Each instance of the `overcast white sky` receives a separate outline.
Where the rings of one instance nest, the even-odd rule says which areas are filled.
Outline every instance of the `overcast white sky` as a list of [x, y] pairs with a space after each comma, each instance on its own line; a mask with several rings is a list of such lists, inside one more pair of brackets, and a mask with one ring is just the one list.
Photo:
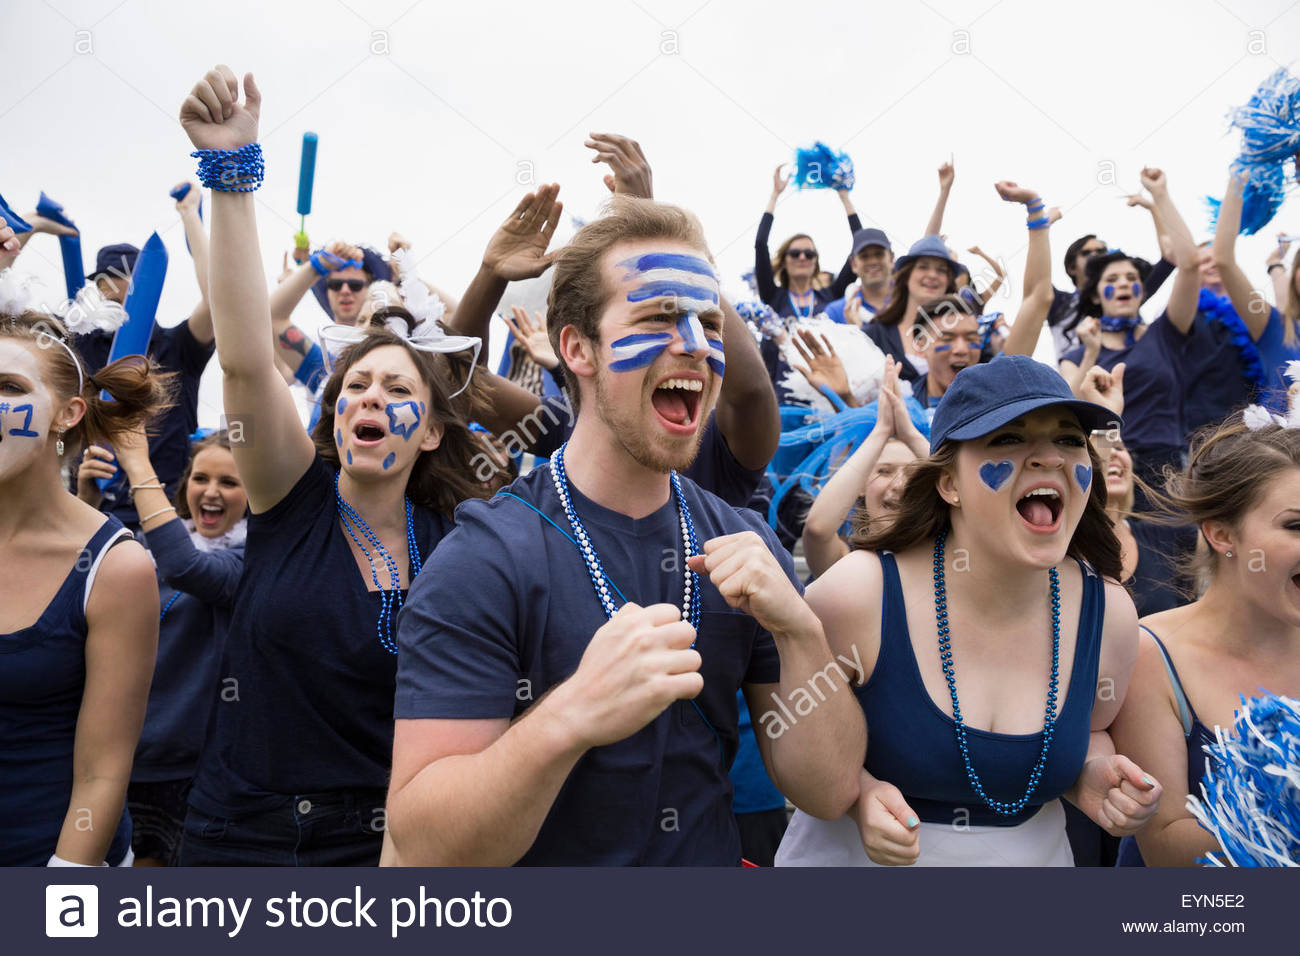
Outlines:
[[[560, 181], [566, 213], [591, 218], [606, 191], [581, 142], [590, 130], [613, 130], [637, 137], [653, 163], [657, 197], [689, 206], [701, 217], [729, 288], [752, 266], [754, 228], [768, 195], [773, 167], [816, 138], [849, 152], [858, 170], [853, 198], [865, 222], [885, 228], [899, 252], [918, 237], [936, 195], [936, 166], [953, 153], [958, 175], [944, 228], [955, 247], [978, 244], [1008, 260], [1017, 300], [1024, 242], [1023, 213], [998, 201], [990, 184], [1004, 177], [1032, 185], [1067, 214], [1052, 236], [1057, 286], [1068, 286], [1060, 261], [1066, 243], [1085, 231], [1155, 258], [1149, 217], [1123, 204], [1144, 163], [1166, 168], [1174, 197], [1198, 237], [1207, 234], [1203, 195], [1221, 192], [1238, 143], [1223, 120], [1268, 74], [1300, 57], [1300, 4], [1289, 0], [1045, 3], [1026, 0], [789, 3], [716, 0], [448, 3], [437, 0], [221, 0], [4, 0], [0, 8], [1, 193], [22, 213], [44, 188], [81, 226], [87, 266], [100, 245], [162, 234], [172, 258], [158, 319], [168, 325], [187, 315], [198, 293], [168, 188], [195, 169], [175, 114], [192, 83], [216, 61], [257, 75], [264, 97], [261, 132], [268, 177], [258, 196], [262, 253], [270, 277], [293, 240], [300, 140], [304, 129], [320, 134], [313, 212], [307, 226], [315, 245], [336, 237], [381, 246], [392, 229], [412, 238], [425, 277], [458, 292], [472, 275], [487, 237], [534, 181]], [[795, 230], [815, 235], [825, 263], [840, 262], [850, 243], [839, 204], [828, 191], [790, 191], [778, 207], [774, 243]], [[1242, 239], [1238, 250], [1249, 275], [1265, 286], [1264, 259], [1278, 230], [1300, 232], [1294, 197], [1263, 236]], [[57, 243], [42, 236], [17, 264], [42, 278], [51, 299], [63, 295]], [[218, 415], [214, 362], [203, 390], [205, 424]], [[324, 317], [309, 296], [297, 317], [309, 329]]]

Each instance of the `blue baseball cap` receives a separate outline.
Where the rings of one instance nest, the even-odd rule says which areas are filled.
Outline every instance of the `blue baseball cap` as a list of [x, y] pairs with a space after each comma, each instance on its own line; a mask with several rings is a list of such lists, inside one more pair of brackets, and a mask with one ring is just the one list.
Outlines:
[[140, 251], [136, 246], [128, 243], [119, 243], [103, 247], [97, 253], [95, 270], [86, 276], [87, 281], [94, 282], [100, 275], [112, 275], [118, 278], [127, 278], [132, 274]]
[[855, 255], [867, 247], [878, 246], [892, 253], [892, 248], [885, 232], [877, 228], [864, 228], [856, 231], [853, 235], [853, 241], [851, 255]]
[[920, 257], [928, 257], [941, 259], [948, 263], [951, 273], [955, 278], [958, 268], [958, 263], [952, 259], [950, 252], [943, 239], [936, 235], [927, 235], [913, 243], [906, 255], [897, 259], [893, 270], [897, 272]]
[[1122, 426], [1121, 417], [1102, 405], [1077, 399], [1062, 376], [1053, 368], [1024, 355], [1000, 355], [990, 362], [969, 367], [959, 372], [937, 406], [930, 429], [930, 449], [932, 454], [948, 441], [964, 441], [981, 437], [1038, 408], [1057, 406], [1068, 408], [1076, 414], [1085, 431]]

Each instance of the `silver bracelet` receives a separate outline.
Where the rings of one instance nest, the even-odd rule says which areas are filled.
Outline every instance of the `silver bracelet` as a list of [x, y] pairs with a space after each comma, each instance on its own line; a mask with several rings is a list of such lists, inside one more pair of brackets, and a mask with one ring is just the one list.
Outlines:
[[169, 505], [168, 507], [159, 510], [146, 516], [140, 518], [139, 520], [141, 524], [156, 517], [166, 513], [168, 511], [175, 511], [174, 507]]

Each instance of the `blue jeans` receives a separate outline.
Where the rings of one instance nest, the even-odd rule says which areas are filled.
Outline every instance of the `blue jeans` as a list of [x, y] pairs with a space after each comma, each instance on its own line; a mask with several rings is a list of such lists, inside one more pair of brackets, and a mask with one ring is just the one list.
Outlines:
[[377, 866], [386, 822], [384, 790], [295, 795], [284, 799], [283, 804], [245, 817], [225, 818], [209, 815], [190, 805], [186, 814], [180, 856], [180, 866], [260, 865], [283, 866]]

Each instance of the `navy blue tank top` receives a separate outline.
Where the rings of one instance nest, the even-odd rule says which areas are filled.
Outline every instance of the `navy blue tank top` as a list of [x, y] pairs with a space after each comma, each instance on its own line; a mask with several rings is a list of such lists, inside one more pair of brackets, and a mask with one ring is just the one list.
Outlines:
[[[118, 519], [109, 515], [80, 553], [75, 564], [35, 624], [0, 637], [0, 865], [44, 866], [54, 852], [69, 806], [73, 783], [73, 761], [76, 729], [85, 683], [86, 608], [95, 573], [108, 549], [131, 536]], [[112, 865], [122, 861], [130, 843], [130, 820], [124, 809], [106, 860]]]
[[[1010, 817], [992, 811], [972, 788], [965, 772], [952, 718], [933, 702], [923, 682], [910, 637], [902, 588], [894, 556], [886, 551], [878, 554], [884, 574], [880, 650], [871, 678], [855, 692], [866, 716], [869, 739], [865, 768], [876, 777], [897, 786], [923, 822], [991, 826], [1014, 826], [1032, 817], [1042, 805], [1061, 796], [1076, 782], [1086, 757], [1099, 664], [1104, 607], [1104, 582], [1091, 568], [1080, 562], [1083, 578], [1082, 599], [1071, 678], [1058, 713], [1052, 745], [1040, 782], [1024, 810]], [[966, 735], [971, 761], [987, 794], [994, 800], [1015, 801], [1023, 794], [1042, 748], [1042, 733], [1011, 735], [985, 731], [967, 726]], [[956, 641], [960, 643], [960, 622], [955, 622]], [[1047, 674], [1040, 690], [1046, 700]]]
[[[1140, 628], [1153, 638], [1162, 657], [1178, 707], [1185, 740], [1187, 763], [1187, 794], [1200, 796], [1200, 785], [1205, 772], [1207, 759], [1204, 747], [1216, 742], [1216, 735], [1201, 722], [1185, 693], [1170, 654], [1158, 637], [1143, 624]], [[1141, 867], [1145, 865], [1135, 838], [1129, 835], [1122, 840], [1116, 866]]]

